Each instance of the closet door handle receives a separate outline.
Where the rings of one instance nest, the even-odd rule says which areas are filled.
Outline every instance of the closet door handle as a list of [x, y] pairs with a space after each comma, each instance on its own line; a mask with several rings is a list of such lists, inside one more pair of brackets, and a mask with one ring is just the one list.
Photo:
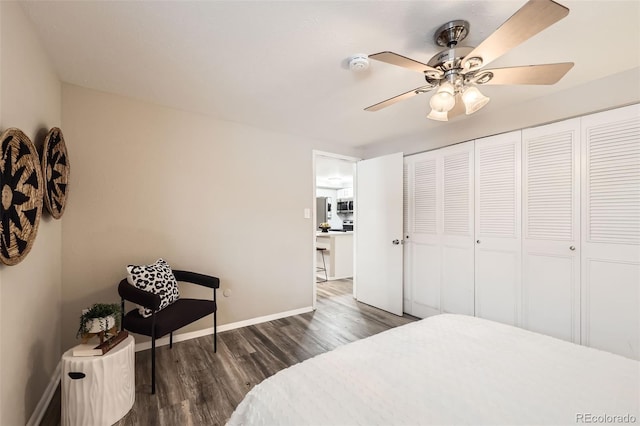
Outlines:
[[476, 243], [479, 244], [482, 242], [480, 240], [476, 240]]
[[575, 249], [575, 246], [571, 245], [573, 246], [570, 246], [569, 248], [571, 251], [575, 251], [576, 247]]

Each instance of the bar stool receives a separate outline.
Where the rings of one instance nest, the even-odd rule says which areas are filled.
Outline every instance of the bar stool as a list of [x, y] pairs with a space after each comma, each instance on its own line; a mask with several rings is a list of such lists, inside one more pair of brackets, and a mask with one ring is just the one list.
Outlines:
[[326, 265], [325, 261], [324, 252], [327, 248], [321, 248], [317, 247], [316, 250], [321, 252], [322, 259], [323, 263], [323, 267], [318, 267], [316, 268], [317, 272], [324, 271], [325, 276], [325, 280], [317, 280], [316, 282], [318, 283], [327, 282], [328, 280]]

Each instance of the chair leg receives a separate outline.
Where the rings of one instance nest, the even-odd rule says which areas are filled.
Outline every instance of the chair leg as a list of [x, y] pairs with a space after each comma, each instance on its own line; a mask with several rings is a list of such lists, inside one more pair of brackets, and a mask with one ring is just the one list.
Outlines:
[[170, 349], [172, 348], [173, 338], [173, 332], [170, 332]]
[[155, 324], [155, 311], [152, 315], [152, 330], [151, 334], [152, 344], [152, 373], [151, 371], [152, 377], [152, 395], [155, 394], [156, 387], [155, 378], [156, 380], [155, 371], [155, 351], [156, 347]]
[[216, 316], [217, 311], [214, 311], [214, 353], [218, 352], [217, 351], [217, 314]]
[[153, 336], [152, 339], [152, 389], [152, 394], [155, 394], [155, 390], [156, 386], [155, 381], [155, 336]]

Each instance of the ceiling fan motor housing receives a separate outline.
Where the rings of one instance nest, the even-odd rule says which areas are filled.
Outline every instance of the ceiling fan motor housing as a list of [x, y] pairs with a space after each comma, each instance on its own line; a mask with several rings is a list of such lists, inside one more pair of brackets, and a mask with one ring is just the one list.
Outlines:
[[[462, 84], [464, 80], [462, 73], [462, 59], [474, 49], [470, 47], [457, 47], [455, 48], [447, 49], [440, 52], [430, 59], [428, 65], [434, 68], [442, 70], [444, 73], [444, 78], [451, 82], [456, 87]], [[426, 81], [432, 84], [436, 84], [441, 79], [433, 77], [425, 73], [425, 77]]]

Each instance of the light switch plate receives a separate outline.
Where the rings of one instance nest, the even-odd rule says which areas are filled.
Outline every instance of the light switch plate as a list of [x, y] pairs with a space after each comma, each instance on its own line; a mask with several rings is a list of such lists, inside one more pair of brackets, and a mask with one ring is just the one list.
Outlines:
[[304, 218], [306, 219], [310, 219], [311, 217], [311, 212], [310, 208], [305, 208], [304, 211]]

